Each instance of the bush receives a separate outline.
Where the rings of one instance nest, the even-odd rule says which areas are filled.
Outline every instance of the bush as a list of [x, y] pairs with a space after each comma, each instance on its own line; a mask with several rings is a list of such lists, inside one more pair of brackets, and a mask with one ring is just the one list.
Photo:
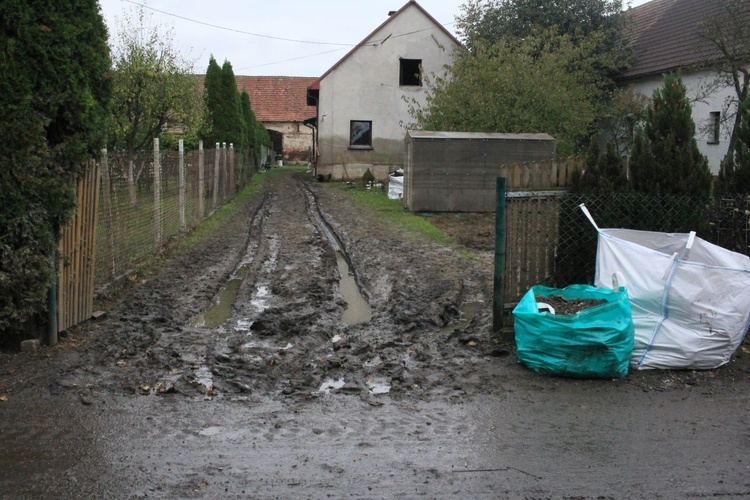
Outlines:
[[0, 144], [0, 212], [0, 338], [20, 334], [46, 307], [47, 293], [53, 274], [51, 261], [60, 227], [66, 223], [75, 209], [75, 189], [77, 177], [84, 171], [88, 159], [104, 146], [105, 112], [111, 89], [109, 77], [110, 63], [106, 29], [96, 0], [82, 0], [78, 2], [3, 2], [0, 8], [0, 67], [4, 68], [0, 81], [0, 107], [3, 111], [0, 128], [3, 140]]

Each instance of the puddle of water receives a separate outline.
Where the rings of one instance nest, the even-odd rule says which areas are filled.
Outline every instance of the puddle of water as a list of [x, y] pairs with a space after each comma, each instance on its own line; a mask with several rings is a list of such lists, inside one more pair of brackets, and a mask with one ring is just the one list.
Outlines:
[[438, 335], [449, 333], [462, 328], [466, 327], [483, 306], [484, 302], [466, 302], [460, 308], [461, 314], [459, 319], [457, 322], [449, 324], [440, 331]]
[[238, 291], [241, 284], [247, 274], [249, 268], [249, 264], [244, 264], [236, 270], [234, 275], [224, 286], [217, 295], [212, 304], [203, 314], [195, 318], [191, 323], [192, 326], [201, 327], [215, 328], [222, 325], [232, 317], [232, 307]]
[[343, 378], [335, 380], [328, 378], [323, 382], [317, 392], [329, 393], [331, 389], [338, 389], [344, 386], [345, 382]]
[[371, 394], [376, 395], [389, 393], [391, 388], [389, 380], [384, 378], [372, 378], [374, 379], [368, 380], [366, 384]]
[[251, 305], [255, 307], [259, 312], [261, 312], [268, 308], [268, 302], [267, 298], [271, 295], [269, 287], [266, 285], [261, 285], [256, 287], [256, 291], [253, 297], [250, 301]]
[[371, 317], [371, 310], [369, 305], [361, 294], [353, 275], [349, 271], [349, 266], [341, 252], [336, 253], [338, 267], [340, 275], [340, 287], [342, 295], [347, 304], [347, 307], [342, 316], [342, 322], [348, 326], [370, 321]]
[[249, 332], [250, 332], [252, 326], [254, 322], [252, 320], [244, 319], [238, 319], [235, 328], [236, 331]]

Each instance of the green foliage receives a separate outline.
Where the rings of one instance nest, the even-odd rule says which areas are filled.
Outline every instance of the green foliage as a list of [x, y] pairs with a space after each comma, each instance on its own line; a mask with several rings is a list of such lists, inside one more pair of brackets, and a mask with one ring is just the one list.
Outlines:
[[221, 68], [211, 56], [206, 74], [205, 87], [206, 106], [209, 113], [210, 131], [202, 137], [209, 147], [217, 143], [233, 143], [237, 150], [243, 150], [245, 139], [243, 135], [244, 124], [243, 123], [240, 98], [231, 64], [226, 60]]
[[362, 180], [363, 185], [366, 185], [371, 183], [374, 182], [375, 178], [369, 168], [368, 168], [364, 174], [363, 175], [361, 180]]
[[67, 222], [75, 209], [75, 188], [77, 176], [84, 172], [89, 158], [96, 155], [104, 145], [106, 108], [111, 92], [109, 51], [107, 45], [107, 31], [95, 0], [82, 0], [78, 2], [3, 2], [0, 6], [0, 107], [3, 111], [0, 121], [0, 193], [0, 332], [7, 334], [19, 333], [30, 319], [46, 309], [47, 292], [53, 275], [51, 261], [59, 228]]
[[411, 114], [423, 130], [470, 131], [512, 133], [546, 132], [556, 138], [558, 155], [572, 155], [580, 138], [589, 137], [589, 127], [596, 117], [597, 108], [594, 102], [599, 92], [598, 83], [590, 67], [582, 62], [582, 53], [587, 50], [585, 46], [573, 44], [569, 36], [547, 33], [524, 38], [498, 42], [492, 45], [476, 44], [473, 52], [457, 52], [451, 71], [451, 78], [426, 79], [428, 87], [425, 107], [412, 101]]
[[729, 151], [721, 164], [717, 185], [717, 191], [723, 194], [750, 194], [750, 97], [747, 97], [741, 105], [738, 111], [739, 118], [735, 136], [734, 149]]
[[667, 194], [708, 195], [711, 189], [712, 178], [706, 158], [700, 154], [694, 135], [695, 125], [692, 118], [691, 107], [686, 95], [686, 89], [677, 75], [666, 75], [663, 89], [655, 89], [652, 104], [648, 108], [647, 117], [644, 128], [637, 130], [630, 163], [633, 190], [644, 193]]
[[630, 152], [634, 139], [634, 133], [636, 126], [641, 125], [647, 116], [647, 107], [650, 101], [648, 97], [634, 90], [631, 85], [626, 88], [613, 90], [609, 95], [601, 111], [599, 127], [603, 135], [611, 138], [618, 153], [622, 155]]
[[630, 58], [628, 46], [624, 41], [625, 18], [622, 14], [622, 0], [574, 0], [564, 1], [536, 0], [469, 0], [462, 6], [464, 13], [456, 20], [459, 34], [471, 52], [480, 44], [491, 44], [510, 39], [522, 39], [532, 35], [553, 31], [561, 35], [568, 36], [574, 45], [585, 45], [589, 47], [584, 57], [594, 59], [593, 67], [599, 76], [610, 80], [626, 67]]
[[265, 127], [258, 121], [252, 108], [250, 98], [247, 92], [243, 91], [240, 96], [243, 116], [243, 120], [245, 124], [246, 148], [246, 157], [254, 164], [258, 165], [260, 161], [261, 147], [269, 145], [269, 140], [268, 133]]
[[143, 9], [139, 9], [137, 17], [126, 17], [119, 31], [119, 38], [113, 46], [114, 80], [114, 92], [110, 109], [109, 132], [109, 148], [129, 151], [135, 151], [150, 147], [154, 139], [169, 128], [178, 129], [183, 136], [194, 139], [203, 119], [203, 101], [193, 72], [193, 64], [182, 57], [173, 45], [172, 33], [157, 26], [149, 27]]

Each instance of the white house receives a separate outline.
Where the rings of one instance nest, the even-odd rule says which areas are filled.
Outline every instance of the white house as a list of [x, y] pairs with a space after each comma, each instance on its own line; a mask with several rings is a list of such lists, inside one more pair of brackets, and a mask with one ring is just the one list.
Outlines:
[[[696, 140], [701, 153], [707, 157], [713, 175], [718, 174], [720, 164], [726, 153], [733, 120], [725, 120], [736, 112], [736, 102], [737, 94], [734, 88], [725, 85], [715, 86], [718, 74], [710, 69], [720, 56], [718, 49], [701, 35], [704, 21], [720, 19], [728, 15], [722, 0], [655, 0], [627, 11], [632, 21], [632, 46], [635, 58], [634, 65], [619, 77], [620, 84], [632, 86], [639, 93], [651, 97], [655, 88], [663, 87], [663, 74], [679, 71], [692, 103], [692, 116], [696, 126]], [[750, 9], [745, 9], [744, 14], [750, 23]]]
[[334, 179], [359, 179], [369, 168], [377, 179], [385, 179], [387, 174], [403, 164], [405, 134], [408, 126], [413, 120], [409, 113], [409, 104], [413, 98], [424, 105], [425, 99], [424, 75], [445, 75], [445, 65], [452, 62], [453, 51], [461, 46], [454, 36], [441, 25], [415, 1], [411, 0], [397, 11], [390, 12], [384, 22], [325, 73], [308, 90], [308, 103], [317, 104], [315, 144], [318, 175], [331, 174]]

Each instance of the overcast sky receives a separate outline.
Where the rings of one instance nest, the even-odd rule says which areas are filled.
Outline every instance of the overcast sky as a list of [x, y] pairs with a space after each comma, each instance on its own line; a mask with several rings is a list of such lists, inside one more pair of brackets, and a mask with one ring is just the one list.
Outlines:
[[[225, 59], [231, 62], [235, 75], [320, 76], [386, 19], [389, 10], [398, 10], [407, 0], [213, 0], [99, 0], [111, 37], [116, 37], [124, 17], [145, 5], [144, 12], [150, 24], [172, 29], [174, 45], [183, 56], [195, 62], [194, 72], [204, 74], [211, 54], [221, 65]], [[419, 4], [455, 35], [455, 17], [461, 13], [461, 6], [466, 0], [418, 0]], [[648, 0], [629, 0], [632, 6], [643, 4]]]

